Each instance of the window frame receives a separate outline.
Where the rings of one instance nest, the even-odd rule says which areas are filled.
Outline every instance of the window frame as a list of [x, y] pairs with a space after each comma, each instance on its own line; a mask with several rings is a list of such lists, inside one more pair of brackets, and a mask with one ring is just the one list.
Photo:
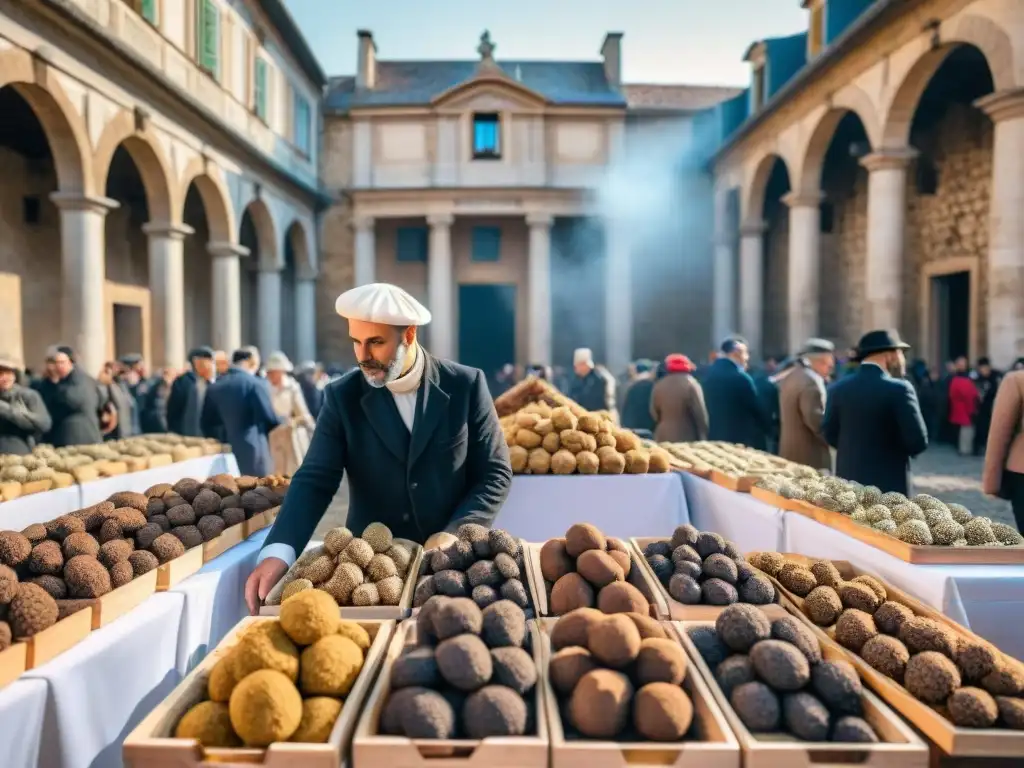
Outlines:
[[[221, 81], [223, 50], [222, 27], [222, 10], [215, 0], [196, 0], [196, 41], [195, 62], [199, 68], [217, 82]], [[213, 62], [212, 69], [206, 59], [206, 54], [211, 52], [206, 50], [206, 29], [208, 12], [216, 21], [214, 33], [215, 39], [212, 52]]]
[[[299, 90], [293, 87], [292, 91], [293, 97], [293, 119], [292, 123], [293, 131], [293, 144], [299, 153], [308, 159], [312, 154], [312, 104]], [[304, 127], [299, 119], [300, 113], [300, 106], [305, 108], [305, 122]], [[300, 137], [300, 128], [304, 135]]]
[[[471, 155], [473, 160], [501, 160], [503, 155], [502, 139], [503, 127], [502, 115], [498, 112], [475, 112], [471, 114], [470, 127]], [[477, 135], [477, 123], [491, 123], [494, 127], [494, 150], [478, 150]]]

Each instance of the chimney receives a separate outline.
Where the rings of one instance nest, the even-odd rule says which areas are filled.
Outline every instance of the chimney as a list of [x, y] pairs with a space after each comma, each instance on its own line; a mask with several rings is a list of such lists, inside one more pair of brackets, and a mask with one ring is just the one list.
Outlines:
[[604, 69], [607, 81], [614, 88], [619, 88], [621, 84], [621, 41], [624, 33], [618, 32], [608, 32], [606, 36], [600, 50], [604, 63]]
[[371, 90], [375, 87], [376, 77], [376, 46], [374, 42], [372, 32], [368, 30], [361, 30], [357, 31], [358, 41], [357, 88]]

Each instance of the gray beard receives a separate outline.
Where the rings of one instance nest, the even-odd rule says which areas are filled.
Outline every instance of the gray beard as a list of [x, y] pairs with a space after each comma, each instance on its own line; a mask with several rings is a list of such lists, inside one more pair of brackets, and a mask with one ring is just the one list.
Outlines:
[[368, 384], [375, 388], [383, 388], [389, 383], [395, 380], [401, 376], [408, 350], [408, 345], [402, 342], [396, 351], [394, 358], [387, 368], [384, 379], [375, 379], [368, 375], [366, 371], [360, 368], [360, 370]]

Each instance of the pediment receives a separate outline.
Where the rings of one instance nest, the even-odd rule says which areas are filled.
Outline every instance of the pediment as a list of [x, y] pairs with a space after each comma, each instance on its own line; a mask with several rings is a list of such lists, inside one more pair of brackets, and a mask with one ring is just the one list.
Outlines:
[[501, 73], [481, 73], [451, 88], [434, 98], [432, 103], [435, 108], [445, 111], [463, 111], [490, 112], [513, 111], [538, 111], [543, 110], [547, 102], [543, 96]]

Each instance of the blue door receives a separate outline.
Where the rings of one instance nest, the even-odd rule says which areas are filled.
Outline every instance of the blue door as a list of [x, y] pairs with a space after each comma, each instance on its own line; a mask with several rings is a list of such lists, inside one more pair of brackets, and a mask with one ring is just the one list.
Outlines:
[[495, 376], [504, 364], [515, 363], [515, 322], [516, 288], [515, 284], [465, 284], [459, 286], [459, 339], [458, 362], [484, 370], [493, 392]]

